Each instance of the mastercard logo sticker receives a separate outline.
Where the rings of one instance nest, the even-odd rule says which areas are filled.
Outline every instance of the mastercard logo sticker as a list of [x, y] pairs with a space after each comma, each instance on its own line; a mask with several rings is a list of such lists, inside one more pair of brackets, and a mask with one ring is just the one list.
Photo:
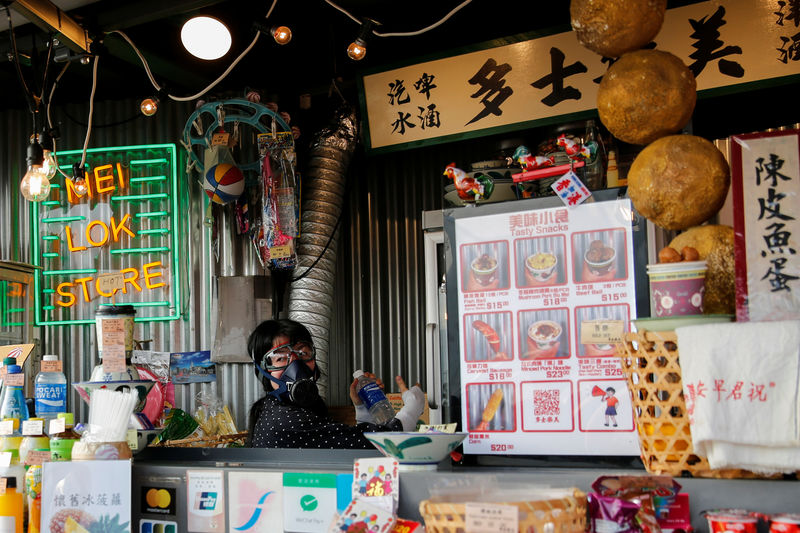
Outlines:
[[142, 512], [146, 513], [165, 514], [175, 514], [175, 488], [142, 487]]

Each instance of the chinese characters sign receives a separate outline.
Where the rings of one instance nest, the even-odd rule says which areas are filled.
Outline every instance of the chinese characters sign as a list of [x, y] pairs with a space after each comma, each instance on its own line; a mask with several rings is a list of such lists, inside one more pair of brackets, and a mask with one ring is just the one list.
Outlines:
[[43, 532], [51, 530], [46, 524], [58, 523], [62, 531], [69, 530], [69, 523], [65, 528], [63, 520], [68, 516], [79, 517], [79, 524], [88, 530], [92, 524], [102, 525], [109, 531], [130, 532], [131, 508], [131, 472], [132, 464], [130, 460], [99, 461], [47, 462], [43, 463], [41, 524]]
[[800, 130], [734, 136], [732, 140], [732, 181], [735, 221], [737, 321], [750, 320], [754, 321], [795, 319], [800, 318], [800, 205]]
[[[541, 120], [595, 109], [598, 83], [613, 60], [601, 57], [579, 45], [574, 32], [570, 31], [364, 76], [362, 96], [368, 119], [370, 149], [376, 149], [435, 139], [440, 142], [457, 137], [482, 135], [497, 128], [508, 130], [527, 128]], [[696, 76], [698, 91], [800, 74], [800, 17], [796, 3], [786, 1], [722, 0], [701, 2], [667, 11], [662, 29], [651, 45], [679, 56]]]
[[460, 345], [461, 393], [463, 428], [470, 433], [463, 445], [466, 453], [590, 455], [638, 455], [638, 447], [629, 396], [614, 344], [635, 314], [631, 205], [627, 199], [552, 208], [484, 215], [455, 217], [453, 246], [457, 271], [458, 327]]
[[[74, 180], [59, 174], [54, 178], [49, 198], [40, 204], [33, 203], [32, 215], [37, 230], [31, 244], [34, 264], [43, 268], [36, 273], [35, 285], [36, 319], [38, 325], [93, 324], [95, 312], [99, 305], [124, 304], [135, 306], [138, 321], [171, 320], [179, 318], [180, 300], [178, 273], [176, 147], [172, 144], [93, 149], [87, 150], [83, 180]], [[81, 162], [82, 151], [58, 152], [58, 165], [68, 176], [72, 176], [72, 164]]]

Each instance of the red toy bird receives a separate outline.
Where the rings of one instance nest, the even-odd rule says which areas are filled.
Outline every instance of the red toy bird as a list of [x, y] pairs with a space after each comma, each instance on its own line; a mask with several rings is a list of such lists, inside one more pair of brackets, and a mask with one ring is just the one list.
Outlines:
[[478, 201], [490, 196], [492, 190], [487, 190], [487, 181], [493, 189], [493, 182], [486, 176], [481, 175], [476, 178], [470, 177], [466, 172], [459, 168], [455, 167], [455, 163], [452, 163], [445, 168], [444, 175], [453, 180], [459, 198], [466, 201]]

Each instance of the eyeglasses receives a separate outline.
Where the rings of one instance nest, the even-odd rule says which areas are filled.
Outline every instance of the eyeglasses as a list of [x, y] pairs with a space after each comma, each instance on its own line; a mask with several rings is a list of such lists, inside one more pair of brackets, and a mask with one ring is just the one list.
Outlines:
[[276, 347], [266, 352], [262, 358], [264, 368], [267, 370], [277, 370], [285, 368], [291, 362], [292, 356], [304, 362], [314, 361], [316, 356], [316, 351], [313, 345], [305, 342], [298, 342], [293, 344], [289, 343]]

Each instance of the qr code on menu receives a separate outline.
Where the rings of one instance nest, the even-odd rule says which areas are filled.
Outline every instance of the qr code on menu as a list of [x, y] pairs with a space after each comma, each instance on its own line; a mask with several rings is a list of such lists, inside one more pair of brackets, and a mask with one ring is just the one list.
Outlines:
[[560, 415], [560, 390], [556, 389], [550, 390], [534, 390], [533, 401], [534, 399], [534, 416]]

